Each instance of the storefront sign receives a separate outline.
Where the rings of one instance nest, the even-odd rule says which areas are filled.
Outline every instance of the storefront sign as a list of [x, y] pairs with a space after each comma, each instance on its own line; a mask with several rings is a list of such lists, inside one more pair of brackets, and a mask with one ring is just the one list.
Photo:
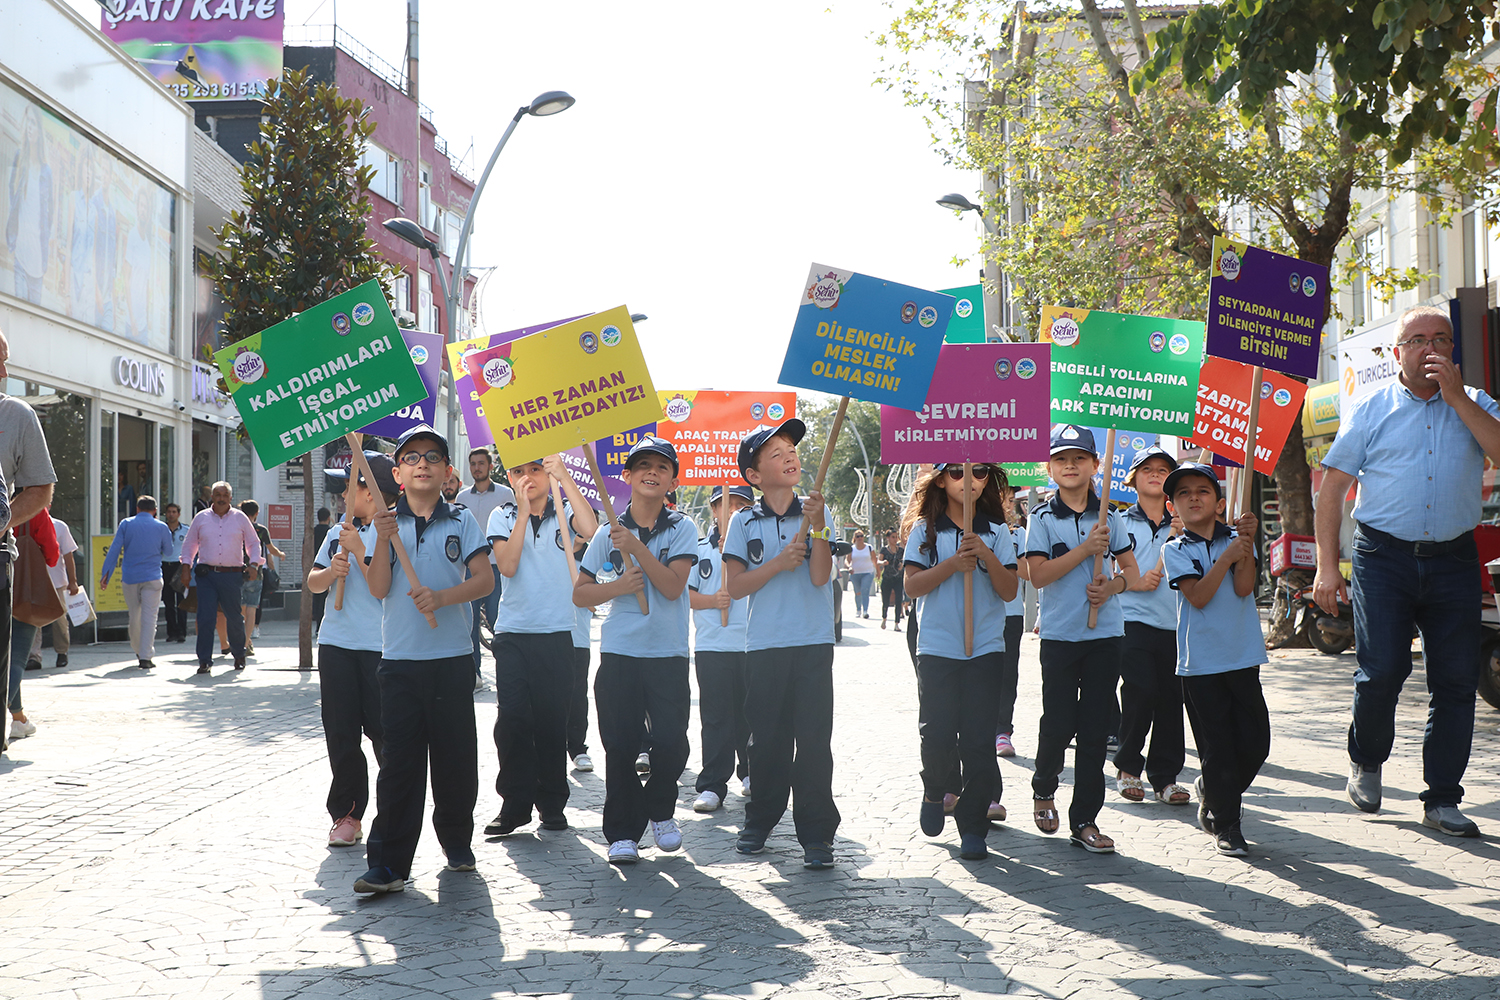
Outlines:
[[1308, 439], [1336, 435], [1340, 420], [1339, 397], [1339, 383], [1335, 381], [1309, 387], [1305, 396], [1302, 414], [1303, 436]]
[[1354, 404], [1369, 394], [1397, 380], [1400, 374], [1400, 367], [1395, 355], [1394, 340], [1396, 329], [1394, 321], [1339, 341], [1336, 356], [1338, 361], [1339, 381], [1339, 413], [1352, 414]]
[[229, 402], [229, 397], [218, 389], [219, 374], [216, 368], [194, 361], [192, 371], [192, 391], [191, 398], [193, 402], [221, 409]]
[[[117, 572], [111, 575], [108, 586], [101, 588], [99, 584], [100, 572], [96, 572], [91, 575], [92, 599], [96, 613], [123, 611], [128, 611], [123, 592], [123, 572]], [[91, 566], [102, 568], [105, 563], [105, 558], [113, 540], [113, 534], [91, 536]]]
[[1250, 245], [1215, 237], [1210, 272], [1210, 300], [1206, 341], [1208, 354], [1305, 378], [1316, 378], [1328, 291], [1328, 268]]
[[676, 448], [680, 462], [679, 484], [683, 486], [710, 485], [741, 482], [737, 459], [739, 442], [748, 434], [763, 425], [774, 426], [796, 415], [796, 393], [784, 391], [735, 391], [688, 390], [657, 392], [663, 412], [654, 432]]
[[1191, 435], [1205, 325], [1193, 322], [1051, 306], [1043, 306], [1040, 323], [1040, 340], [1051, 342], [1051, 420], [1058, 422], [1180, 436]]
[[922, 407], [954, 305], [954, 297], [814, 263], [799, 295], [799, 307], [779, 378], [780, 383], [908, 409]]
[[119, 356], [114, 359], [112, 373], [117, 384], [151, 395], [160, 396], [165, 394], [167, 386], [167, 374], [164, 368], [156, 362], [137, 359], [126, 356]]
[[124, 0], [105, 6], [101, 26], [104, 34], [140, 63], [144, 69], [184, 101], [264, 98], [267, 81], [281, 76], [285, 0]]
[[274, 540], [292, 540], [293, 505], [275, 504], [267, 504], [267, 528], [270, 538]]
[[972, 344], [945, 344], [941, 349], [925, 404], [917, 411], [882, 405], [880, 417], [881, 461], [887, 463], [1045, 461], [1049, 454], [1050, 350], [1047, 344]]

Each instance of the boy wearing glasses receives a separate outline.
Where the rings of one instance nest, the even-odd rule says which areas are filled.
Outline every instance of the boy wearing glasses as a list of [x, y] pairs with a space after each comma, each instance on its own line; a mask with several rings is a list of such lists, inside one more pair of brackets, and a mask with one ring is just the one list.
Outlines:
[[[369, 593], [382, 603], [382, 658], [378, 671], [385, 759], [377, 780], [377, 811], [367, 842], [368, 872], [353, 885], [357, 894], [401, 891], [408, 879], [421, 829], [429, 757], [434, 805], [432, 823], [451, 871], [473, 871], [475, 863], [471, 843], [478, 779], [470, 625], [471, 603], [493, 588], [488, 541], [470, 511], [442, 500], [442, 484], [451, 472], [448, 441], [430, 427], [418, 425], [400, 438], [394, 455], [396, 477], [403, 491], [394, 509], [376, 512], [374, 543], [367, 560]], [[417, 580], [406, 580], [390, 542], [398, 536], [411, 560]], [[434, 614], [438, 627], [430, 627], [424, 614]]]

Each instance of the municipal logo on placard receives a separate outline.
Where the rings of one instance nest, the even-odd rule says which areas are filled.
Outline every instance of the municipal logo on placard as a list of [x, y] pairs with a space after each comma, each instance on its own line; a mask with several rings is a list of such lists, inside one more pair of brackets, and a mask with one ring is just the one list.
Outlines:
[[997, 378], [1002, 381], [1008, 379], [1012, 373], [1012, 362], [1006, 358], [999, 358], [995, 363], [994, 369]]
[[917, 319], [918, 324], [924, 328], [931, 328], [936, 322], [938, 314], [934, 306], [929, 305], [921, 308], [918, 314]]
[[843, 286], [839, 281], [836, 272], [831, 272], [819, 278], [807, 289], [806, 296], [818, 309], [829, 309], [837, 305]]
[[750, 411], [752, 419], [757, 421], [761, 420], [764, 415], [765, 409], [762, 403], [756, 402], [751, 405]]
[[1132, 447], [1137, 451], [1143, 450], [1146, 446], [1144, 438], [1137, 436], [1131, 440]]
[[667, 418], [674, 423], [682, 423], [690, 417], [692, 409], [692, 403], [684, 397], [678, 396], [669, 400], [664, 407], [664, 413]]
[[1294, 272], [1289, 275], [1289, 287], [1291, 292], [1295, 294], [1300, 290], [1302, 283], [1301, 276]]
[[1272, 395], [1273, 387], [1269, 381], [1264, 381], [1261, 383], [1260, 394], [1262, 400], [1267, 399]]
[[254, 351], [245, 350], [237, 354], [232, 364], [232, 370], [236, 379], [242, 383], [253, 383], [263, 377], [266, 372], [266, 366], [262, 357]]
[[1023, 358], [1016, 362], [1015, 368], [1016, 376], [1022, 380], [1029, 380], [1037, 374], [1037, 364], [1033, 359], [1027, 358]]
[[908, 324], [916, 318], [917, 310], [916, 302], [908, 301], [903, 304], [900, 314], [901, 321]]
[[509, 359], [503, 358], [493, 358], [486, 362], [481, 371], [486, 384], [493, 388], [502, 388], [511, 383], [513, 376], [513, 368]]
[[351, 311], [353, 321], [356, 325], [367, 326], [373, 321], [375, 314], [373, 307], [367, 303], [357, 303]]
[[620, 329], [613, 325], [608, 325], [603, 328], [600, 333], [600, 339], [603, 345], [607, 347], [612, 347], [616, 346], [621, 342], [622, 336]]
[[1276, 405], [1283, 407], [1289, 405], [1291, 398], [1290, 391], [1284, 388], [1280, 388], [1275, 391], [1272, 397]]
[[1242, 263], [1240, 256], [1231, 247], [1226, 247], [1219, 257], [1218, 266], [1220, 273], [1226, 278], [1232, 281], [1237, 279], [1241, 271]]
[[1302, 291], [1305, 296], [1312, 297], [1315, 293], [1317, 289], [1317, 284], [1315, 278], [1310, 275], [1303, 278], [1302, 285]]
[[350, 318], [347, 314], [341, 312], [335, 314], [331, 320], [331, 325], [338, 335], [343, 336], [347, 336], [352, 330]]
[[1070, 347], [1078, 342], [1081, 331], [1078, 322], [1070, 316], [1060, 316], [1053, 321], [1051, 329], [1051, 338], [1054, 343], [1063, 347]]
[[580, 346], [585, 353], [592, 355], [598, 350], [599, 344], [598, 336], [594, 333], [590, 331], [586, 331], [580, 335]]
[[780, 420], [783, 416], [785, 412], [784, 405], [777, 403], [772, 403], [767, 410], [767, 416], [773, 420]]
[[967, 298], [963, 298], [958, 300], [955, 306], [955, 315], [961, 318], [968, 318], [973, 312], [973, 304], [971, 300]]
[[1159, 353], [1166, 347], [1166, 337], [1164, 333], [1160, 331], [1155, 331], [1150, 335], [1149, 342], [1150, 349], [1155, 353]]
[[1190, 346], [1190, 341], [1187, 335], [1179, 332], [1170, 337], [1168, 343], [1168, 348], [1173, 355], [1181, 355], [1187, 352]]
[[[429, 357], [429, 353], [426, 347], [421, 345], [415, 345], [410, 350], [410, 355], [414, 363], [420, 366], [426, 363]], [[358, 317], [356, 311], [356, 322]]]

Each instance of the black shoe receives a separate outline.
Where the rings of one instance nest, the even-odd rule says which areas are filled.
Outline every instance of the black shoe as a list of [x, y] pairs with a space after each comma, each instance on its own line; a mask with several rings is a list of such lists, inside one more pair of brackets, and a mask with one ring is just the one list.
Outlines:
[[508, 836], [522, 826], [530, 822], [530, 816], [514, 818], [508, 817], [501, 813], [485, 826], [483, 831], [486, 836]]
[[817, 843], [804, 846], [804, 868], [812, 870], [819, 870], [833, 868], [835, 863], [831, 845], [827, 843]]
[[356, 893], [365, 894], [375, 894], [404, 891], [405, 880], [396, 876], [389, 867], [380, 866], [372, 868], [355, 882], [353, 888]]
[[25, 671], [41, 670], [43, 665], [40, 656], [36, 658], [28, 658], [24, 668]]
[[199, 675], [206, 675], [211, 673], [211, 668], [209, 664], [200, 664], [196, 672]]
[[471, 872], [476, 870], [476, 861], [472, 850], [465, 848], [459, 848], [449, 853], [445, 870], [452, 872]]
[[747, 830], [741, 832], [736, 843], [736, 850], [743, 854], [759, 854], [765, 849], [766, 835]]
[[148, 660], [143, 659], [138, 662], [138, 668], [142, 670], [148, 670], [153, 668], [154, 664]]
[[560, 812], [556, 814], [543, 814], [540, 823], [540, 828], [547, 830], [567, 830], [569, 825], [563, 813]]
[[68, 654], [58, 654], [56, 658], [55, 667], [58, 668], [65, 668], [68, 664]]
[[1239, 827], [1235, 826], [1217, 834], [1215, 840], [1217, 850], [1220, 855], [1243, 857], [1250, 855], [1250, 851]]
[[243, 671], [246, 667], [246, 661], [244, 657], [235, 658], [234, 665], [234, 669], [237, 671]]

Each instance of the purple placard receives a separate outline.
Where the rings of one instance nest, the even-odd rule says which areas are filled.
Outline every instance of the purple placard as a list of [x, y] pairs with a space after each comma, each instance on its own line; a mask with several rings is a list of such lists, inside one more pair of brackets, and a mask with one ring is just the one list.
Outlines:
[[[581, 445], [562, 453], [562, 457], [575, 481], [583, 494], [596, 509], [601, 510], [603, 506], [598, 487], [591, 472], [584, 451], [585, 446]], [[606, 474], [606, 487], [617, 511], [623, 510], [629, 502], [631, 493], [629, 485], [622, 480]]]
[[1257, 247], [1215, 237], [1211, 267], [1210, 300], [1205, 346], [1207, 354], [1308, 379], [1318, 376], [1320, 346], [1329, 286], [1329, 268]]
[[493, 335], [465, 340], [448, 346], [450, 372], [454, 375], [455, 394], [458, 398], [463, 422], [471, 447], [491, 446], [495, 443], [491, 429], [481, 407], [471, 378], [461, 360], [464, 355], [548, 329], [591, 314], [580, 314], [576, 316], [525, 327]]
[[390, 438], [398, 438], [411, 428], [423, 424], [434, 425], [436, 409], [436, 394], [441, 372], [441, 358], [444, 340], [441, 334], [412, 330], [401, 330], [401, 334], [416, 366], [427, 396], [421, 403], [406, 407], [361, 429], [361, 433]]
[[1049, 454], [1051, 345], [1043, 344], [947, 344], [941, 348], [924, 409], [917, 411], [881, 406], [881, 462], [892, 463], [1047, 461]]

